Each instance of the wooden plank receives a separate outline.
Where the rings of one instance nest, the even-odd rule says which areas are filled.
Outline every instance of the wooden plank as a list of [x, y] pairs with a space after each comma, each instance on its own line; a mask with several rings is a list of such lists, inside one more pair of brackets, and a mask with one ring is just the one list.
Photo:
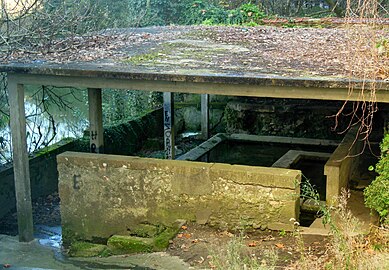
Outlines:
[[[48, 85], [74, 87], [107, 88], [152, 91], [189, 93], [200, 94], [209, 94], [233, 96], [267, 97], [280, 98], [330, 100], [345, 100], [356, 101], [361, 100], [362, 94], [360, 90], [355, 90], [350, 94], [348, 88], [335, 88], [304, 86], [276, 86], [243, 84], [214, 83], [206, 82], [165, 81], [156, 80], [154, 81], [141, 80], [115, 79], [78, 77], [21, 74], [17, 76], [19, 82], [26, 84]], [[378, 102], [389, 103], [389, 91], [385, 90], [376, 90], [376, 97]], [[363, 98], [367, 99], [370, 97], [369, 93], [364, 93]]]
[[166, 159], [174, 159], [175, 157], [175, 140], [174, 135], [175, 131], [174, 126], [174, 97], [173, 93], [168, 92], [164, 92], [166, 93], [163, 93], [164, 107], [164, 135], [165, 155]]
[[103, 153], [104, 151], [103, 123], [102, 116], [102, 90], [98, 88], [89, 88], [88, 91], [89, 113], [90, 129], [89, 127], [90, 133], [90, 151], [93, 153]]
[[201, 97], [201, 135], [204, 140], [207, 140], [209, 137], [209, 131], [210, 127], [209, 120], [209, 94], [202, 94]]
[[29, 242], [33, 240], [33, 222], [31, 198], [30, 176], [29, 169], [29, 162], [27, 150], [26, 133], [26, 125], [24, 101], [24, 86], [13, 81], [11, 77], [8, 80], [8, 88], [10, 108], [10, 119], [12, 139], [14, 176], [16, 197], [17, 214], [19, 235], [19, 241], [24, 242]]

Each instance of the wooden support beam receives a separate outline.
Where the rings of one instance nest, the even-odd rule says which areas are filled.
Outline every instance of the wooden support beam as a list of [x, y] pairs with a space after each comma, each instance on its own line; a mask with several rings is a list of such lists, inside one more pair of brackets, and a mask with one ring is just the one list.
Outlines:
[[9, 77], [8, 80], [8, 89], [10, 108], [10, 120], [12, 139], [13, 159], [14, 179], [15, 183], [16, 199], [17, 213], [19, 236], [19, 241], [24, 242], [29, 242], [34, 239], [33, 232], [33, 222], [31, 196], [30, 178], [29, 167], [29, 162], [27, 150], [26, 131], [26, 124], [24, 100], [24, 87], [22, 84], [18, 84]]
[[102, 116], [102, 90], [98, 88], [88, 88], [89, 115], [90, 127], [89, 126], [90, 134], [90, 151], [93, 153], [103, 153], [104, 151], [103, 123]]
[[164, 135], [165, 155], [166, 159], [174, 159], [175, 157], [175, 144], [174, 135], [175, 131], [174, 126], [174, 97], [173, 93], [169, 92], [164, 92], [163, 94], [164, 106]]
[[[361, 98], [362, 91], [356, 89], [350, 94], [348, 87], [338, 88], [335, 86], [323, 86], [317, 87], [310, 85], [304, 85], [302, 82], [295, 86], [285, 86], [253, 84], [239, 83], [241, 84], [227, 83], [195, 82], [183, 81], [140, 80], [115, 78], [116, 79], [82, 77], [46, 75], [18, 74], [17, 76], [19, 83], [28, 84], [62, 86], [71, 87], [108, 88], [134, 90], [188, 93], [199, 94], [209, 94], [231, 96], [263, 97], [300, 99], [339, 100], [359, 101]], [[389, 92], [385, 84], [382, 89], [376, 91], [377, 100], [382, 103], [389, 103]]]
[[209, 94], [202, 94], [201, 97], [201, 135], [204, 140], [207, 140], [209, 137], [209, 131], [210, 127], [209, 120]]

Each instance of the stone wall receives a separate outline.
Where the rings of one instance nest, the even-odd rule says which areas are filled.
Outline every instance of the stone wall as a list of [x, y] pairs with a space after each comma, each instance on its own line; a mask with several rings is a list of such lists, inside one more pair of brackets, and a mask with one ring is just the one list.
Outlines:
[[362, 152], [363, 142], [357, 138], [358, 134], [357, 133], [359, 127], [354, 125], [348, 132], [340, 144], [333, 153], [330, 158], [325, 165], [324, 169], [324, 173], [327, 177], [326, 194], [326, 202], [329, 204], [334, 204], [341, 193], [342, 189], [346, 189], [348, 187], [349, 181], [355, 169], [359, 162], [359, 157]]
[[[63, 152], [74, 149], [74, 141], [65, 140], [44, 149], [43, 149], [35, 154], [35, 157], [30, 158], [29, 166], [30, 168], [31, 190], [32, 199], [47, 195], [57, 191], [58, 183], [58, 173], [56, 167], [56, 155]], [[0, 168], [0, 219], [11, 210], [16, 208], [15, 190], [14, 179], [13, 166], [10, 164]]]
[[[271, 136], [284, 136], [306, 138], [335, 139], [342, 139], [343, 136], [332, 130], [335, 124], [335, 119], [329, 116], [335, 115], [342, 106], [342, 102], [328, 101], [306, 100], [258, 98], [236, 98], [235, 100], [228, 103], [225, 110], [226, 133], [241, 133]], [[348, 122], [339, 121], [338, 126], [338, 130], [344, 130], [347, 126]], [[345, 112], [350, 112], [349, 107], [345, 107]]]
[[151, 159], [132, 157], [68, 152], [58, 156], [59, 188], [64, 241], [69, 242], [75, 239], [101, 241], [115, 234], [128, 234], [128, 231], [136, 230], [139, 224], [160, 224], [169, 226], [178, 219], [184, 219], [225, 229], [239, 227], [268, 229], [292, 229], [290, 218], [298, 219], [299, 211], [299, 183], [301, 179], [301, 172], [297, 170], [182, 161]]
[[[109, 153], [129, 155], [133, 154], [141, 148], [143, 141], [150, 137], [163, 136], [163, 113], [160, 108], [137, 119], [119, 124], [114, 126], [105, 127], [104, 136], [105, 151]], [[56, 158], [57, 155], [66, 151], [76, 151], [89, 152], [89, 136], [83, 138], [75, 141], [71, 140], [64, 140], [54, 145], [45, 148], [36, 153], [30, 159], [30, 171], [32, 200], [41, 196], [46, 196], [58, 190], [58, 176]], [[0, 218], [16, 207], [14, 179], [13, 168], [12, 163], [0, 168]]]

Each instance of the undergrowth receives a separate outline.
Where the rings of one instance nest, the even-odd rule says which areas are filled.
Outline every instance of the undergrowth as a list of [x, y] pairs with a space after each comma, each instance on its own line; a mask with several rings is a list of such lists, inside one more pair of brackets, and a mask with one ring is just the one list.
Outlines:
[[209, 252], [211, 253], [210, 264], [211, 268], [215, 270], [243, 270], [241, 269], [250, 270], [271, 270], [276, 269], [276, 263], [278, 259], [277, 253], [274, 249], [264, 250], [262, 258], [260, 259], [254, 254], [250, 251], [250, 247], [247, 246], [244, 241], [244, 235], [240, 234], [239, 236], [235, 236], [223, 247], [218, 248]]
[[308, 184], [305, 188], [309, 197], [313, 194], [313, 199], [318, 203], [325, 227], [328, 226], [330, 233], [329, 232], [330, 244], [327, 251], [328, 255], [317, 260], [309, 260], [305, 252], [303, 239], [298, 226], [295, 228], [296, 244], [299, 248], [300, 255], [300, 260], [295, 264], [296, 269], [308, 270], [313, 268], [317, 269], [336, 270], [382, 270], [389, 269], [389, 231], [383, 227], [373, 227], [368, 234], [364, 234], [359, 220], [355, 217], [347, 206], [347, 202], [350, 196], [349, 192], [343, 190], [336, 203], [330, 206], [320, 206], [319, 201], [316, 200], [317, 196], [315, 191]]
[[378, 175], [374, 181], [366, 188], [364, 192], [365, 198], [365, 202], [368, 207], [378, 212], [381, 219], [381, 221], [384, 225], [389, 226], [389, 162], [389, 154], [388, 156], [389, 148], [389, 132], [386, 130], [383, 141], [380, 146], [381, 150], [381, 155], [380, 159], [375, 168]]

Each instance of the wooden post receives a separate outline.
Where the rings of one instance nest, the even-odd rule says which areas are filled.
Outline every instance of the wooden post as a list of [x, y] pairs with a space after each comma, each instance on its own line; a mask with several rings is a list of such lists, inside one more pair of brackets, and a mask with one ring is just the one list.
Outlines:
[[209, 137], [209, 126], [210, 128], [209, 121], [209, 94], [202, 94], [201, 97], [201, 135], [204, 140], [207, 140]]
[[164, 105], [164, 135], [165, 155], [166, 159], [174, 159], [175, 157], [175, 148], [174, 131], [175, 133], [174, 126], [174, 97], [173, 93], [169, 92], [165, 92], [163, 93]]
[[13, 160], [14, 175], [16, 198], [19, 237], [19, 241], [24, 242], [29, 242], [34, 239], [33, 232], [33, 222], [31, 196], [30, 178], [29, 167], [29, 162], [27, 150], [26, 133], [26, 123], [24, 101], [24, 86], [13, 81], [11, 75], [8, 78], [8, 87], [10, 110], [10, 122], [12, 138]]
[[89, 129], [90, 131], [90, 151], [93, 153], [103, 153], [104, 151], [103, 123], [102, 116], [102, 93], [101, 89], [97, 88], [88, 88], [89, 113], [89, 117], [90, 125]]

